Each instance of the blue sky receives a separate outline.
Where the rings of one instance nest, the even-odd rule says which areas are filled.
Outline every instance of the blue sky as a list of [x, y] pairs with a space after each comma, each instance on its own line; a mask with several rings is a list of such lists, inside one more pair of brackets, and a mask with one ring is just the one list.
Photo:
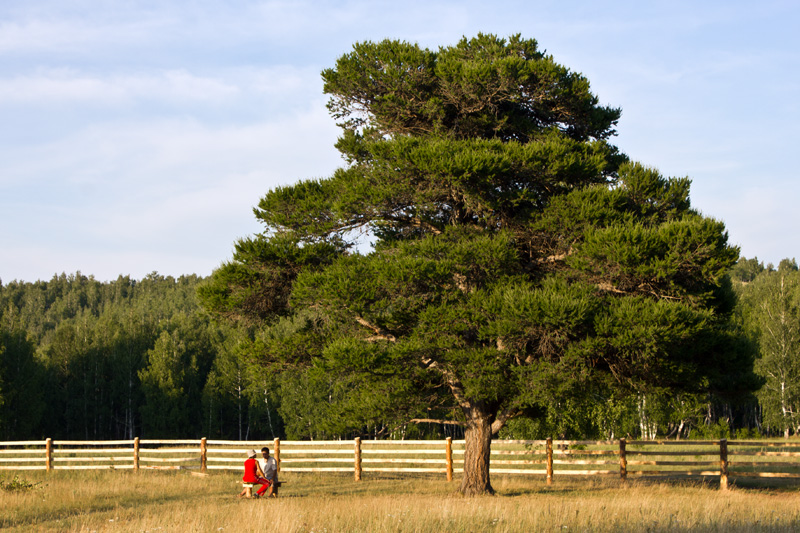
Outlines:
[[231, 256], [234, 240], [261, 231], [251, 209], [271, 187], [331, 174], [342, 162], [333, 147], [338, 131], [326, 110], [319, 73], [358, 41], [397, 38], [435, 49], [479, 32], [532, 37], [559, 62], [586, 75], [602, 103], [623, 108], [615, 143], [632, 158], [671, 176], [688, 176], [693, 180], [692, 201], [695, 208], [726, 223], [731, 242], [740, 246], [744, 255], [775, 263], [783, 258], [800, 256], [800, 186], [795, 174], [800, 114], [800, 4], [795, 1], [617, 2], [587, 1], [269, 1], [3, 0], [0, 4], [0, 279], [32, 281], [78, 271], [105, 281], [127, 273], [138, 280], [149, 273], [206, 275]]

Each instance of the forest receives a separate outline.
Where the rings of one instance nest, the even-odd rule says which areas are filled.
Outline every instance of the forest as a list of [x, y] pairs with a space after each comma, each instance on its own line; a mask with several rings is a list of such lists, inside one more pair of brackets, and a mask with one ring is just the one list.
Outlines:
[[[0, 440], [19, 440], [49, 437], [60, 439], [179, 438], [207, 437], [232, 439], [407, 438], [461, 436], [455, 413], [433, 413], [424, 406], [416, 412], [361, 412], [358, 403], [372, 410], [376, 399], [359, 398], [357, 389], [349, 389], [346, 376], [310, 374], [264, 368], [256, 354], [270, 342], [256, 326], [233, 324], [212, 316], [200, 306], [196, 289], [209, 281], [197, 276], [166, 277], [154, 272], [140, 281], [123, 276], [107, 283], [79, 273], [55, 276], [49, 281], [0, 283]], [[769, 436], [788, 436], [800, 433], [800, 273], [795, 259], [785, 259], [776, 266], [741, 257], [727, 275], [737, 299], [732, 319], [756, 352], [755, 367], [760, 387], [752, 394], [728, 397], [711, 394], [634, 394], [610, 397], [571, 398], [537, 418], [511, 420], [502, 435], [535, 439], [553, 435], [567, 438]], [[335, 408], [334, 403], [349, 402], [347, 409]]]

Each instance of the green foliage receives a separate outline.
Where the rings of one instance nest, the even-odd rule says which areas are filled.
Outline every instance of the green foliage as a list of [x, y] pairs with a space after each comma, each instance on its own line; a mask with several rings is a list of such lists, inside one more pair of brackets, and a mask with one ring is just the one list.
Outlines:
[[757, 258], [748, 259], [744, 257], [740, 257], [736, 264], [733, 267], [730, 272], [730, 277], [737, 282], [748, 283], [754, 280], [759, 274], [765, 270], [763, 262], [759, 262]]
[[764, 438], [760, 431], [756, 428], [739, 428], [735, 433], [735, 438], [738, 440], [759, 439]]
[[0, 288], [0, 439], [23, 440], [47, 436], [62, 439], [132, 438], [144, 434], [177, 438], [189, 435], [229, 438], [238, 437], [241, 428], [247, 436], [282, 436], [280, 419], [271, 424], [270, 415], [278, 417], [274, 407], [270, 413], [250, 379], [242, 407], [244, 424], [237, 424], [236, 403], [223, 390], [221, 371], [238, 336], [230, 328], [214, 324], [197, 303], [196, 289], [202, 280], [196, 276], [166, 277], [153, 273], [138, 281], [123, 277], [104, 284], [79, 274], [54, 277], [51, 281], [30, 283], [13, 282]]
[[0, 479], [0, 490], [7, 492], [26, 492], [38, 489], [43, 489], [44, 487], [43, 482], [32, 482], [16, 475], [8, 481]]
[[711, 425], [701, 425], [691, 430], [689, 438], [693, 440], [704, 440], [727, 439], [731, 439], [731, 429], [727, 421], [723, 420], [721, 420]]
[[793, 261], [783, 260], [778, 271], [763, 270], [750, 282], [737, 286], [740, 293], [739, 317], [744, 327], [758, 347], [761, 357], [756, 361], [755, 370], [764, 381], [764, 385], [757, 395], [763, 410], [763, 420], [766, 426], [787, 435], [791, 432], [797, 432], [800, 427], [800, 273], [792, 267]]
[[609, 137], [620, 115], [619, 109], [599, 107], [586, 79], [558, 64], [539, 50], [536, 41], [516, 35], [507, 40], [490, 35], [481, 34], [471, 39], [463, 38], [455, 47], [440, 48], [438, 52], [421, 49], [417, 45], [399, 41], [367, 42], [354, 44], [352, 52], [339, 58], [334, 68], [323, 70], [324, 92], [332, 95], [328, 108], [344, 129], [374, 128], [382, 134], [422, 135], [437, 134], [457, 138], [498, 138], [504, 140], [518, 139], [525, 143], [542, 131], [554, 126], [579, 140]]
[[197, 288], [197, 296], [204, 307], [216, 315], [247, 325], [285, 314], [291, 285], [301, 268], [328, 264], [342, 249], [342, 245], [335, 240], [299, 246], [299, 239], [287, 233], [280, 233], [268, 239], [263, 236], [238, 241], [235, 246], [234, 258], [215, 271], [215, 275]]
[[[608, 142], [620, 113], [617, 109], [600, 106], [586, 79], [539, 51], [535, 40], [480, 35], [434, 51], [401, 41], [360, 42], [322, 74], [331, 112], [343, 130], [337, 146], [348, 164], [326, 179], [313, 179], [267, 192], [255, 213], [267, 228], [263, 235], [238, 243], [234, 260], [217, 270], [201, 293], [204, 304], [215, 313], [261, 327], [253, 362], [275, 378], [287, 434], [294, 438], [391, 434], [413, 418], [461, 420], [469, 432], [484, 423], [496, 431], [518, 416], [531, 417], [509, 428], [511, 434], [616, 435], [658, 426], [675, 413], [688, 421], [689, 399], [694, 392], [745, 393], [758, 386], [751, 373], [753, 353], [729, 318], [735, 301], [727, 273], [738, 257], [721, 222], [702, 216], [689, 205], [689, 178], [665, 178], [653, 169], [631, 162]], [[351, 253], [356, 233], [369, 232], [374, 248], [367, 254]]]
[[36, 433], [45, 411], [45, 400], [41, 392], [44, 387], [44, 370], [42, 364], [35, 356], [35, 346], [25, 331], [19, 330], [8, 331], [0, 325], [0, 440], [10, 440], [27, 437]]
[[780, 261], [778, 268], [778, 272], [789, 273], [798, 271], [798, 266], [796, 261], [793, 257], [792, 259], [785, 258]]

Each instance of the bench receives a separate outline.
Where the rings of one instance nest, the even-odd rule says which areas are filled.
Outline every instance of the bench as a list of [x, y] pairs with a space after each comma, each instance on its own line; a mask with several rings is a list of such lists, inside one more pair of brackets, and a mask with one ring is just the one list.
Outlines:
[[[239, 496], [240, 497], [253, 498], [253, 490], [254, 486], [261, 484], [243, 482], [242, 485], [243, 489]], [[281, 481], [276, 481], [274, 484], [274, 489], [273, 496], [277, 498], [277, 489], [281, 487], [285, 482]]]

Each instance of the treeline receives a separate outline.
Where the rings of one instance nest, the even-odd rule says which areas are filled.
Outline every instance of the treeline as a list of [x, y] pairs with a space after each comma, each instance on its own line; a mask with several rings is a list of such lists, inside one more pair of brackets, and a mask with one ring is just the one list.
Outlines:
[[[197, 276], [166, 277], [153, 273], [139, 281], [126, 277], [104, 283], [78, 273], [55, 276], [50, 281], [0, 283], [0, 440], [51, 437], [65, 439], [170, 438], [216, 437], [233, 439], [391, 437], [461, 436], [459, 426], [429, 421], [456, 420], [458, 414], [437, 412], [435, 406], [421, 404], [416, 412], [394, 411], [382, 398], [359, 396], [358, 387], [344, 376], [264, 367], [258, 356], [268, 350], [289, 349], [254, 326], [233, 325], [215, 320], [198, 304], [197, 289], [205, 280]], [[742, 257], [729, 275], [737, 298], [734, 326], [742, 329], [751, 348], [759, 352], [755, 367], [762, 385], [756, 394], [740, 397], [682, 394], [657, 394], [565, 399], [533, 418], [514, 419], [504, 430], [504, 436], [532, 438], [548, 436], [613, 438], [623, 436], [652, 438], [788, 435], [800, 433], [800, 275], [796, 261], [785, 259], [777, 267]]]
[[[106, 284], [78, 273], [33, 283], [13, 282], [0, 286], [0, 439], [6, 440], [50, 437], [65, 439], [113, 439], [134, 437], [165, 438], [171, 437], [270, 438], [283, 434], [269, 395], [270, 384], [248, 376], [245, 363], [252, 343], [232, 329], [211, 320], [198, 305], [195, 291], [202, 279], [196, 276], [166, 277], [153, 273], [139, 281], [123, 276]], [[252, 388], [245, 392], [245, 382]]]

